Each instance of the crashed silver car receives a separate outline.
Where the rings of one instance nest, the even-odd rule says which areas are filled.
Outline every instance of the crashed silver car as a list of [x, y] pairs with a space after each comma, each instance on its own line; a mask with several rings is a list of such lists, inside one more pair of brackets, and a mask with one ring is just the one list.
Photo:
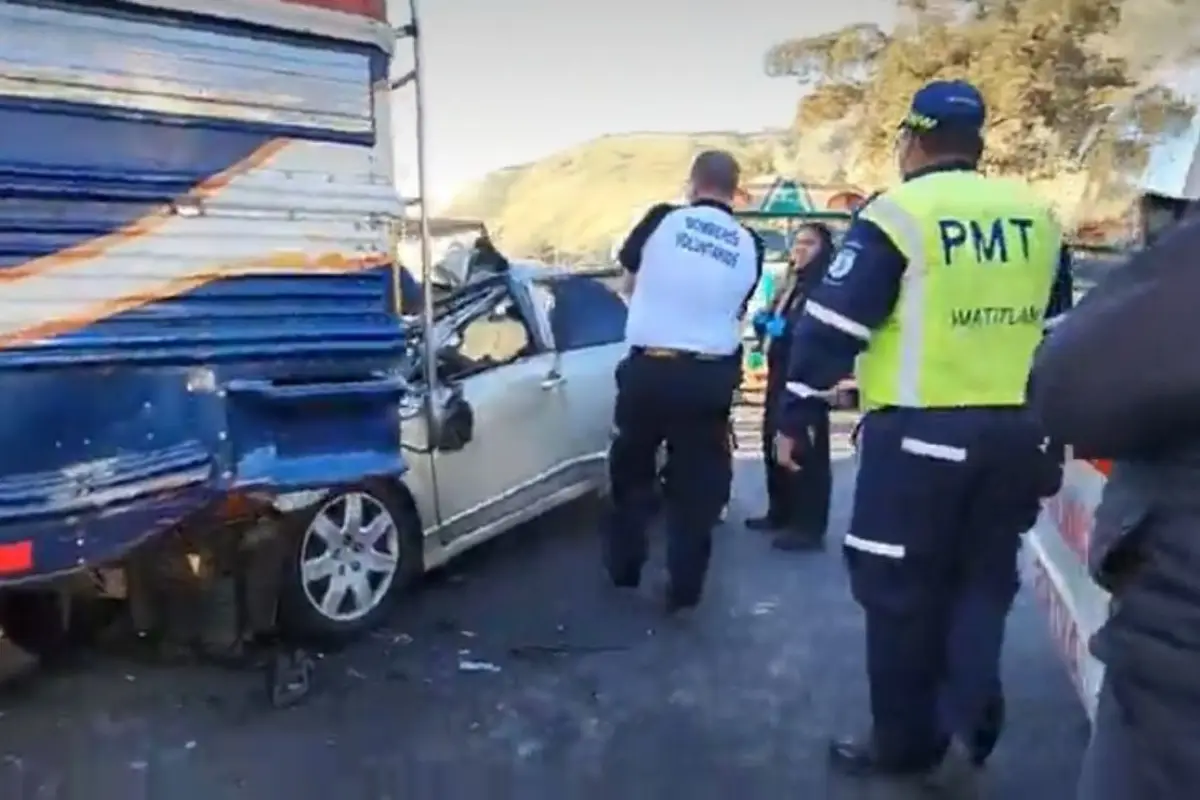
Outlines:
[[[607, 481], [606, 463], [613, 413], [615, 368], [622, 355], [626, 303], [611, 286], [611, 272], [577, 273], [533, 263], [505, 262], [502, 269], [462, 275], [462, 285], [431, 293], [433, 326], [415, 325], [407, 379], [412, 390], [399, 434], [410, 468], [398, 485], [367, 484], [312, 505], [300, 559], [301, 596], [308, 628], [339, 638], [354, 635], [378, 622], [389, 596], [420, 574], [485, 541], [566, 502], [602, 489]], [[371, 544], [342, 547], [342, 541]]]

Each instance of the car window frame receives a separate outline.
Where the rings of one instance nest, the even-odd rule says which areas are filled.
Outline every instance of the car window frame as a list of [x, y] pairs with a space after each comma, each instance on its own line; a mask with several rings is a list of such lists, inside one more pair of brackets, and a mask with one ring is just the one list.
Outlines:
[[541, 277], [535, 277], [524, 283], [525, 294], [536, 318], [540, 339], [550, 352], [558, 352], [559, 346], [551, 324], [552, 314], [554, 310], [557, 298], [549, 284], [549, 280]]
[[471, 317], [462, 325], [454, 329], [461, 342], [456, 349], [460, 349], [465, 340], [464, 330], [471, 325], [484, 319], [500, 304], [507, 301], [516, 313], [514, 320], [520, 324], [526, 335], [526, 345], [523, 349], [527, 351], [510, 359], [460, 374], [443, 374], [442, 378], [448, 382], [455, 383], [492, 372], [502, 367], [510, 366], [540, 355], [544, 349], [537, 332], [531, 325], [519, 300], [510, 287], [505, 286], [492, 302], [478, 314]]
[[[573, 280], [596, 280], [611, 289], [606, 283], [597, 276], [589, 275], [556, 274], [536, 279], [536, 283], [551, 297], [551, 302], [548, 306], [546, 316], [546, 326], [551, 340], [557, 352], [562, 353], [568, 353], [610, 346], [624, 341], [624, 323], [618, 337], [610, 341], [595, 342], [581, 345], [560, 341], [559, 331], [555, 330], [553, 312], [557, 306], [558, 295], [555, 291], [556, 286], [562, 286], [567, 282]], [[615, 297], [627, 310], [628, 302], [617, 293]]]

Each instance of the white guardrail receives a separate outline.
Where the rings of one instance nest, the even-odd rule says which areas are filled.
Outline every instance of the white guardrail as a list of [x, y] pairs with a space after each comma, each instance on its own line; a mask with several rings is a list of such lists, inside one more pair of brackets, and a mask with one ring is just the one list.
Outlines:
[[1093, 716], [1104, 667], [1089, 654], [1088, 641], [1108, 616], [1109, 595], [1090, 579], [1087, 564], [1087, 550], [1091, 535], [1094, 516], [1106, 480], [1103, 466], [1086, 461], [1071, 459], [1065, 465], [1063, 487], [1060, 493], [1046, 502], [1037, 526], [1026, 536], [1025, 569], [1036, 596], [1046, 612], [1052, 633], [1089, 716]]

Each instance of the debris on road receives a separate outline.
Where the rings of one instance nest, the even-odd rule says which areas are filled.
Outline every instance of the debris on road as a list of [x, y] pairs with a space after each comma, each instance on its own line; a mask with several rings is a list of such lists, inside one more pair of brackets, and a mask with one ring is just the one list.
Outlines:
[[381, 630], [372, 634], [372, 638], [387, 642], [392, 645], [406, 646], [413, 643], [414, 640], [412, 636], [406, 633], [386, 630]]
[[267, 693], [270, 704], [273, 708], [280, 709], [295, 705], [308, 696], [312, 687], [312, 677], [315, 667], [315, 662], [303, 649], [291, 652], [279, 653], [272, 661], [266, 673]]
[[550, 657], [564, 657], [570, 655], [587, 655], [612, 652], [619, 652], [631, 649], [630, 645], [604, 645], [559, 643], [557, 644], [528, 644], [511, 647], [508, 652], [514, 657], [532, 659]]

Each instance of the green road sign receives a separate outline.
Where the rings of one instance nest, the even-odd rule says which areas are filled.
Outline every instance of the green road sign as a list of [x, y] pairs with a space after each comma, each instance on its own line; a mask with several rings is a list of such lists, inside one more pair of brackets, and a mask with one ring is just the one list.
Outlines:
[[792, 214], [805, 214], [813, 212], [815, 208], [807, 192], [794, 181], [787, 179], [777, 179], [770, 189], [766, 192], [759, 206], [758, 211], [781, 215]]

